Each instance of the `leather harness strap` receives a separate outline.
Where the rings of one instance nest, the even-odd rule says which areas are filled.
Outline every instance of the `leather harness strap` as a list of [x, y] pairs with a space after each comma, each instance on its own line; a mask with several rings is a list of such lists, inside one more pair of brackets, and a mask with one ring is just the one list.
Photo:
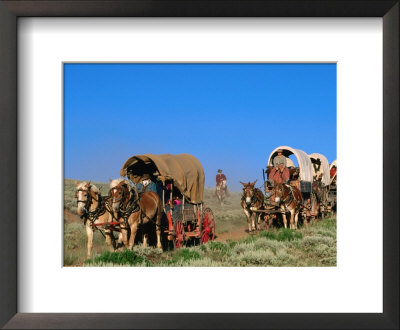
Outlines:
[[[85, 220], [84, 221], [85, 226], [88, 219], [89, 220], [92, 227], [96, 227], [93, 224], [95, 220], [106, 212], [106, 208], [102, 197], [99, 193], [98, 195], [98, 199], [96, 199], [90, 194], [91, 186], [89, 186], [87, 190], [82, 189], [78, 189], [77, 192], [80, 191], [87, 191], [88, 195], [86, 200], [77, 200], [77, 203], [81, 203], [79, 202], [85, 203], [85, 209], [84, 207], [85, 212], [81, 215], [81, 219]], [[90, 212], [90, 207], [92, 203], [92, 199], [98, 202], [98, 204], [95, 210], [91, 211]]]

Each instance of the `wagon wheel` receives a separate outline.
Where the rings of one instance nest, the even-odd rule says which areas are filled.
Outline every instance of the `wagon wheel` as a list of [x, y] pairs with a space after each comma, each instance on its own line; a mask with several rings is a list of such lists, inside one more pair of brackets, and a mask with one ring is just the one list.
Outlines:
[[200, 229], [201, 232], [200, 241], [203, 244], [209, 241], [210, 240], [214, 240], [215, 236], [215, 225], [214, 216], [212, 211], [210, 208], [206, 208], [203, 212]]
[[182, 221], [178, 220], [179, 221], [176, 221], [174, 225], [175, 233], [174, 244], [175, 248], [180, 248], [184, 246], [185, 240], [185, 234], [184, 227]]

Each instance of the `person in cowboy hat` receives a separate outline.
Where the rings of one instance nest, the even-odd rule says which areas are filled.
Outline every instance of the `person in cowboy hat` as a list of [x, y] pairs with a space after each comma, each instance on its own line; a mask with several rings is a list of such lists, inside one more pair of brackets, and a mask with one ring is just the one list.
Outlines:
[[143, 174], [138, 184], [136, 185], [138, 192], [150, 191], [157, 192], [157, 188], [155, 183], [151, 180], [151, 178], [149, 174], [145, 173], [146, 174]]
[[[218, 169], [216, 177], [216, 185], [214, 189], [214, 196], [216, 196], [217, 188], [222, 182], [224, 179], [225, 181], [227, 180], [225, 175], [222, 173], [222, 169]], [[225, 190], [226, 194], [227, 192], [227, 196], [229, 196], [229, 193], [226, 185]]]
[[282, 154], [283, 150], [278, 148], [277, 152], [277, 156], [275, 156], [273, 160], [273, 164], [274, 168], [271, 171], [269, 175], [269, 179], [273, 184], [282, 183], [287, 183], [289, 179], [290, 175], [289, 169], [287, 167], [287, 162], [286, 157]]
[[216, 184], [218, 185], [224, 180], [226, 180], [226, 176], [223, 174], [221, 169], [218, 169], [216, 177]]
[[282, 149], [278, 149], [277, 153], [279, 154], [275, 157], [274, 156], [273, 164], [276, 170], [278, 170], [279, 169], [282, 173], [283, 171], [283, 167], [284, 169], [287, 165], [286, 157], [282, 155], [283, 151]]

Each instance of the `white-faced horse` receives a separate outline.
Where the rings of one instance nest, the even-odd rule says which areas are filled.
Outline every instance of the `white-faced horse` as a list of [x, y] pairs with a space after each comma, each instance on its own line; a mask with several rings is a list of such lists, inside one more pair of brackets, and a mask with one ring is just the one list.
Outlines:
[[[95, 224], [111, 222], [111, 215], [106, 208], [104, 199], [101, 195], [99, 189], [94, 185], [89, 182], [81, 182], [75, 181], [76, 190], [75, 197], [77, 200], [77, 213], [84, 221], [88, 241], [87, 242], [87, 258], [90, 258], [93, 245], [93, 235], [95, 227]], [[115, 243], [113, 233], [107, 228], [105, 232], [107, 246], [111, 252], [115, 249]]]
[[302, 206], [302, 196], [300, 190], [295, 186], [288, 185], [288, 184], [279, 183], [274, 185], [271, 195], [271, 199], [276, 206], [280, 208], [283, 220], [284, 227], [287, 228], [287, 222], [286, 213], [290, 211], [290, 229], [297, 229], [298, 218], [299, 212]]
[[[124, 179], [116, 179], [114, 180], [110, 180], [110, 192], [112, 200], [112, 209], [116, 218], [118, 218], [121, 223], [122, 240], [126, 248], [132, 249], [134, 244], [135, 238], [139, 225], [154, 224], [156, 228], [157, 244], [157, 248], [162, 249], [161, 238], [161, 226], [162, 204], [158, 194], [152, 191], [148, 191], [138, 194], [136, 189], [132, 186], [128, 180]], [[148, 233], [143, 232], [143, 245], [147, 246]], [[130, 236], [128, 236], [128, 229], [130, 232]]]

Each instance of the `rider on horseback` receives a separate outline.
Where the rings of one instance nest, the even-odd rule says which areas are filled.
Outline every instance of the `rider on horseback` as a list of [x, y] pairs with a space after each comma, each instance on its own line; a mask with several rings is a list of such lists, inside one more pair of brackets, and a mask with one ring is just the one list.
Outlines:
[[[216, 176], [216, 185], [214, 191], [214, 196], [216, 196], [217, 192], [217, 188], [221, 185], [224, 180], [225, 180], [226, 183], [226, 179], [227, 180], [225, 175], [223, 174], [221, 169], [218, 169], [218, 172]], [[227, 193], [227, 186], [225, 186], [225, 190]]]
[[216, 176], [216, 184], [218, 185], [224, 180], [226, 180], [226, 176], [223, 174], [221, 169], [218, 169], [218, 172]]

